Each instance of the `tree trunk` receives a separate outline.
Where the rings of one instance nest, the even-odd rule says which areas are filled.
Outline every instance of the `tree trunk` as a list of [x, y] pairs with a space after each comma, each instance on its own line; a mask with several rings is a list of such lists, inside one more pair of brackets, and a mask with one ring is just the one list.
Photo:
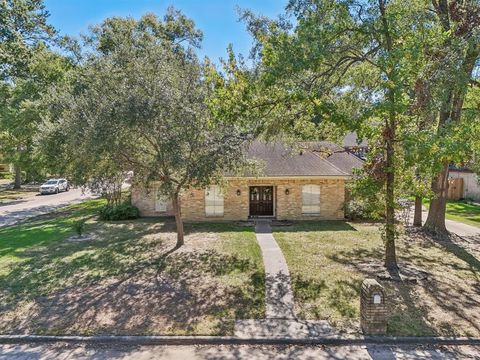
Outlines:
[[14, 189], [20, 189], [21, 187], [21, 169], [18, 163], [14, 163], [14, 176], [15, 174], [14, 183]]
[[184, 245], [184, 230], [183, 221], [181, 217], [181, 205], [179, 199], [179, 194], [175, 193], [172, 197], [173, 208], [175, 216], [177, 235], [177, 239], [176, 248], [178, 248]]
[[[441, 133], [449, 123], [459, 124], [461, 118], [462, 110], [470, 79], [472, 78], [473, 71], [480, 55], [480, 48], [476, 42], [471, 42], [461, 64], [461, 75], [464, 76], [464, 82], [450, 86], [446, 91], [445, 101], [442, 107], [437, 132], [443, 136], [449, 136]], [[435, 194], [435, 198], [431, 200], [428, 216], [424, 227], [426, 230], [435, 234], [448, 234], [445, 223], [445, 218], [448, 189], [449, 162], [448, 159], [443, 162], [443, 167], [440, 173], [435, 176], [432, 182], [432, 190]], [[445, 31], [450, 31], [450, 22], [448, 0], [441, 0], [436, 7], [436, 11], [442, 22], [442, 25]], [[445, 50], [450, 50], [451, 41], [447, 38], [445, 45]]]
[[419, 227], [422, 226], [422, 208], [423, 206], [422, 201], [422, 197], [418, 196], [416, 196], [415, 199], [414, 215], [413, 222], [413, 226]]
[[444, 162], [442, 171], [436, 176], [432, 182], [432, 190], [437, 196], [431, 199], [427, 220], [424, 226], [425, 230], [434, 234], [446, 234], [447, 232], [445, 221], [446, 206], [448, 191], [448, 185], [449, 166], [448, 162]]
[[[395, 141], [397, 123], [395, 105], [396, 101], [394, 89], [390, 87], [387, 92], [387, 96], [389, 103], [389, 112], [388, 119], [385, 120], [385, 126], [383, 134], [384, 143], [386, 148], [385, 159], [386, 191], [386, 213], [385, 236], [385, 267], [389, 270], [398, 271], [396, 255], [395, 240], [396, 236], [395, 225], [395, 165], [394, 167], [395, 156], [394, 139]], [[393, 44], [386, 15], [385, 0], [379, 0], [379, 6], [381, 14], [383, 29], [386, 45], [386, 50], [390, 53], [393, 49]], [[391, 67], [388, 72], [388, 79], [394, 83], [397, 77], [395, 67]]]
[[396, 257], [395, 239], [396, 235], [395, 226], [395, 197], [394, 193], [395, 187], [395, 178], [393, 162], [394, 154], [392, 129], [387, 126], [386, 147], [386, 160], [385, 164], [386, 168], [386, 212], [385, 245], [385, 267], [390, 270], [394, 270], [398, 269]]

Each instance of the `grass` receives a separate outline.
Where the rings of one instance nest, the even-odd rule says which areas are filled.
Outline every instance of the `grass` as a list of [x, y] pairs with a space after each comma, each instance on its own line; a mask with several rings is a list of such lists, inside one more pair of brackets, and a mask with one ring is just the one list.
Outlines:
[[480, 227], [480, 206], [475, 204], [459, 201], [454, 202], [452, 201], [447, 203], [446, 218], [464, 223], [478, 227]]
[[28, 189], [17, 189], [19, 190], [6, 189], [0, 190], [0, 204], [3, 203], [10, 202], [10, 201], [22, 199], [29, 196], [33, 196], [34, 195], [39, 193], [35, 192]]
[[[143, 219], [120, 222], [98, 222], [94, 214], [104, 204], [103, 200], [91, 200], [48, 216], [39, 217], [19, 225], [0, 228], [0, 333], [75, 334], [162, 334], [232, 335], [235, 318], [264, 317], [264, 273], [261, 255], [252, 228], [226, 224], [186, 224], [186, 246], [174, 250], [175, 240], [174, 223], [169, 220]], [[88, 218], [84, 232], [95, 237], [93, 241], [75, 242], [66, 240], [74, 233], [73, 223], [83, 218]]]
[[[302, 319], [327, 319], [340, 331], [359, 332], [359, 291], [361, 283], [366, 277], [375, 277], [382, 270], [383, 244], [378, 226], [366, 224], [326, 221], [297, 223], [290, 227], [274, 227], [274, 235], [283, 251], [291, 273], [297, 313]], [[419, 233], [409, 233], [401, 237], [397, 243], [400, 266], [403, 272], [420, 279], [417, 283], [383, 281], [388, 301], [388, 334], [400, 336], [457, 335], [480, 336], [480, 290], [478, 286], [480, 275], [480, 244], [458, 243], [456, 239], [445, 242], [436, 242]]]
[[[460, 200], [458, 201], [448, 201], [446, 207], [446, 218], [452, 220], [460, 222], [477, 227], [480, 227], [480, 205], [475, 204], [470, 202]], [[424, 206], [429, 207], [429, 199], [423, 199]]]

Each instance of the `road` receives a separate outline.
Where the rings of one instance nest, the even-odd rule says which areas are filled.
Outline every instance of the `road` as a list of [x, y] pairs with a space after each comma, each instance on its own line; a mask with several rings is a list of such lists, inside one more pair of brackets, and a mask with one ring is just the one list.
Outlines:
[[81, 189], [72, 189], [68, 192], [62, 192], [58, 194], [44, 195], [38, 195], [25, 198], [18, 200], [11, 201], [5, 204], [0, 204], [0, 226], [10, 225], [26, 218], [47, 213], [59, 208], [93, 198], [94, 196], [88, 192], [83, 194]]
[[361, 360], [366, 359], [383, 360], [406, 359], [480, 359], [480, 346], [475, 346], [436, 346], [389, 346], [385, 345], [347, 346], [283, 346], [278, 345], [260, 346], [239, 345], [191, 346], [130, 346], [110, 344], [106, 345], [93, 344], [89, 345], [55, 344], [45, 344], [41, 345], [0, 345], [0, 360], [55, 359], [65, 360], [70, 359], [139, 359], [177, 359], [181, 360], [198, 359], [246, 359], [250, 360], [277, 359], [342, 359]]

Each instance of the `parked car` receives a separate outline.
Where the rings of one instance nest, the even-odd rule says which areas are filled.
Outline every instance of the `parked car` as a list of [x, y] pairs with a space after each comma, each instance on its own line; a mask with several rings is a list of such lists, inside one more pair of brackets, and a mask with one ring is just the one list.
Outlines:
[[58, 179], [51, 179], [46, 182], [40, 186], [39, 191], [42, 195], [45, 194], [50, 194], [54, 193], [56, 194], [62, 191], [69, 191], [70, 187], [67, 180], [62, 178]]

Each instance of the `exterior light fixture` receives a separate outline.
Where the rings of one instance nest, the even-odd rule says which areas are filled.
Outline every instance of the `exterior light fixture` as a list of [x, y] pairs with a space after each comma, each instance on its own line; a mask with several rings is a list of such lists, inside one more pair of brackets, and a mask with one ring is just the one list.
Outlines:
[[290, 192], [288, 188], [285, 190], [285, 194], [288, 195], [289, 195]]
[[241, 194], [241, 190], [239, 189], [238, 188], [236, 192], [237, 196], [240, 196]]

